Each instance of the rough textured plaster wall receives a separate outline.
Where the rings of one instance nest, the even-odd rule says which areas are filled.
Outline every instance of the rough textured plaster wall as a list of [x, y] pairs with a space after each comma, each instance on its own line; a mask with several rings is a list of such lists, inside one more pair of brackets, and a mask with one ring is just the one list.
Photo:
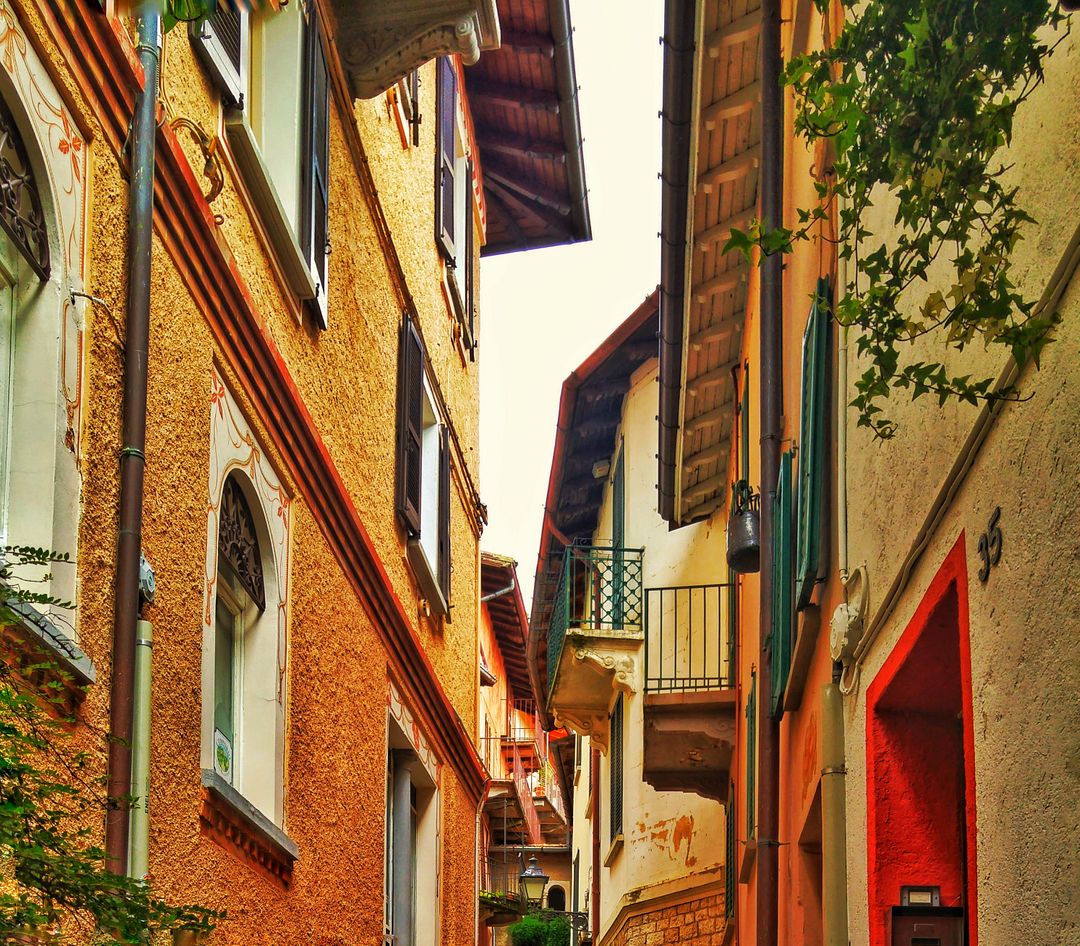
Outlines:
[[[208, 457], [210, 368], [215, 355], [210, 332], [161, 244], [154, 239], [145, 548], [158, 573], [159, 601], [148, 614], [155, 624], [152, 868], [155, 882], [170, 896], [229, 908], [231, 919], [215, 938], [223, 943], [302, 941], [337, 930], [342, 938], [368, 940], [381, 935], [385, 658], [377, 638], [301, 500], [294, 509], [287, 827], [302, 852], [289, 892], [255, 874], [198, 832], [201, 612]], [[331, 257], [331, 331], [319, 335], [298, 323], [270, 266], [231, 176], [213, 208], [225, 217], [220, 233], [237, 258], [269, 333], [279, 345], [405, 603], [416, 598], [404, 565], [392, 505], [393, 406], [398, 314], [388, 275], [336, 119], [332, 124], [332, 227], [335, 245], [353, 247]], [[88, 720], [105, 729], [107, 717], [122, 366], [113, 325], [102, 312], [88, 306], [82, 512], [79, 557], [81, 642], [96, 664], [100, 684], [90, 690], [84, 707]], [[24, 17], [91, 135], [87, 289], [107, 299], [119, 320], [124, 315], [126, 187], [115, 158], [32, 6]], [[444, 769], [444, 909], [445, 943], [472, 941], [473, 813], [452, 773]], [[475, 544], [460, 505], [455, 511], [454, 599], [460, 604], [451, 648], [435, 649], [433, 660], [445, 678], [461, 676], [449, 693], [468, 724], [475, 716], [475, 644], [470, 644], [476, 584]], [[166, 85], [177, 111], [214, 130], [218, 109], [179, 29], [167, 47]], [[284, 464], [225, 365], [225, 377], [289, 489]]]
[[[1055, 342], [1044, 351], [1042, 371], [1026, 371], [1021, 387], [1035, 398], [1004, 409], [867, 659], [858, 696], [847, 704], [850, 929], [853, 942], [867, 939], [865, 824], [865, 688], [893, 647], [945, 555], [964, 530], [968, 570], [978, 833], [979, 933], [983, 942], [1075, 943], [1080, 935], [1080, 868], [1072, 854], [1080, 844], [1080, 814], [1074, 801], [1080, 793], [1080, 708], [1069, 696], [1080, 688], [1080, 659], [1074, 646], [1080, 594], [1069, 577], [1080, 554], [1075, 524], [1077, 502], [1072, 485], [1080, 478], [1080, 411], [1076, 354], [1080, 341], [1080, 292], [1075, 276], [1060, 306], [1063, 321]], [[1040, 223], [1016, 251], [1020, 271], [1035, 295], [1057, 262], [1080, 217], [1080, 194], [1073, 185], [1080, 135], [1077, 38], [1074, 33], [1047, 67], [1048, 84], [1016, 119], [1014, 180], [1023, 185], [1022, 198]], [[918, 489], [894, 473], [910, 461], [886, 445], [878, 466], [849, 469], [853, 563], [871, 562], [871, 609], [875, 609], [907, 546], [904, 524], [921, 520], [952, 456], [924, 434], [923, 450], [935, 452], [935, 477]], [[978, 582], [976, 544], [993, 509], [1000, 505], [1004, 540], [1002, 559], [985, 585]], [[895, 402], [907, 426], [937, 433], [939, 414], [929, 405]], [[891, 496], [896, 509], [887, 515], [866, 501], [876, 493]]]

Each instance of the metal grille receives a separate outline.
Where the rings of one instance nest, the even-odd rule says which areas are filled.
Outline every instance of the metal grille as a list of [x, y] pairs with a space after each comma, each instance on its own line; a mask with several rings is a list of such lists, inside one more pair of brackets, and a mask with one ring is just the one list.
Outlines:
[[221, 503], [218, 539], [218, 551], [220, 556], [232, 566], [243, 588], [261, 611], [265, 610], [265, 596], [262, 563], [254, 519], [248, 503], [235, 477], [231, 475], [225, 481]]
[[729, 603], [735, 593], [732, 584], [716, 584], [653, 588], [646, 589], [645, 692], [684, 692], [732, 687], [731, 641], [733, 624]]
[[549, 694], [552, 687], [567, 631], [600, 631], [607, 635], [638, 635], [642, 626], [643, 597], [641, 577], [643, 549], [615, 548], [586, 545], [572, 545], [565, 550], [562, 570], [553, 605], [548, 637], [547, 660]]
[[[50, 260], [47, 230], [37, 185], [22, 139], [12, 115], [0, 98], [0, 224], [41, 280], [48, 281], [50, 272]], [[75, 139], [76, 146], [80, 144], [79, 139]]]
[[614, 841], [617, 835], [621, 834], [623, 828], [623, 696], [620, 692], [610, 718], [610, 840]]

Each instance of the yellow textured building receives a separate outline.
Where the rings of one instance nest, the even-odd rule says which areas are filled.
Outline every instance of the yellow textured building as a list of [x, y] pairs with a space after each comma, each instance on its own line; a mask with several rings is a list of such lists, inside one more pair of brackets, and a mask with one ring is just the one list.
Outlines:
[[[146, 719], [132, 707], [134, 647], [153, 631], [152, 726], [150, 733], [148, 876], [160, 895], [228, 911], [215, 943], [471, 943], [476, 940], [479, 811], [488, 778], [478, 751], [480, 538], [486, 515], [478, 490], [478, 255], [589, 238], [566, 4], [517, 2], [222, 5], [208, 22], [172, 28], [158, 51], [154, 30], [87, 3], [18, 0], [0, 5], [3, 153], [21, 201], [4, 215], [4, 541], [68, 551], [78, 564], [58, 567], [50, 591], [77, 604], [70, 627], [61, 613], [30, 613], [18, 634], [48, 651], [88, 688], [79, 713], [120, 738], [100, 761], [114, 795], [130, 785], [131, 733], [143, 745]], [[111, 812], [104, 837], [114, 869], [140, 865], [136, 840], [129, 860], [127, 811]], [[152, 602], [136, 601], [140, 544], [157, 580]], [[160, 66], [160, 106], [142, 90]], [[520, 147], [525, 120], [543, 157]]]

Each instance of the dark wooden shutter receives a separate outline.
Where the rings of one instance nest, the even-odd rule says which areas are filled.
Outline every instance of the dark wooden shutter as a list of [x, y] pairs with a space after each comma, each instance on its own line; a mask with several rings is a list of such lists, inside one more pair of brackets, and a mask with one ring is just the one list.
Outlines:
[[746, 723], [746, 834], [748, 840], [754, 839], [756, 826], [756, 782], [757, 712], [756, 672], [752, 670], [750, 690], [745, 709]]
[[438, 580], [440, 589], [448, 606], [450, 602], [451, 578], [451, 467], [449, 433], [444, 425], [440, 428], [439, 451], [439, 507], [438, 540]]
[[307, 20], [305, 34], [305, 65], [303, 111], [304, 121], [304, 137], [302, 145], [301, 204], [301, 247], [305, 254], [316, 290], [312, 311], [322, 328], [327, 328], [327, 292], [326, 288], [328, 232], [329, 98], [328, 72], [318, 14], [312, 4]]
[[410, 535], [414, 537], [420, 533], [420, 515], [422, 459], [423, 379], [423, 347], [411, 317], [406, 313], [401, 332], [399, 359], [396, 484], [396, 502], [397, 512]]
[[735, 786], [732, 781], [729, 785], [729, 792], [727, 802], [725, 806], [725, 871], [725, 918], [730, 919], [734, 917], [737, 886], [736, 881], [737, 872], [736, 867], [737, 854], [736, 835], [736, 791]]
[[616, 700], [610, 719], [609, 741], [610, 745], [610, 841], [614, 842], [615, 838], [623, 831], [623, 717], [624, 705], [623, 696], [621, 692]]
[[474, 241], [474, 222], [472, 212], [472, 197], [473, 163], [470, 159], [466, 166], [466, 198], [464, 264], [465, 296], [464, 330], [466, 334], [466, 344], [469, 351], [471, 360], [475, 360], [476, 341], [476, 332], [475, 315], [476, 311], [475, 288], [475, 275], [476, 259]]
[[790, 452], [782, 453], [774, 503], [772, 546], [773, 564], [771, 652], [771, 715], [779, 719], [783, 714], [783, 698], [790, 667], [792, 641], [793, 601], [793, 575], [792, 456]]
[[805, 330], [803, 348], [801, 415], [799, 450], [797, 542], [796, 563], [796, 605], [800, 610], [810, 603], [815, 581], [824, 577], [821, 573], [825, 558], [825, 534], [827, 454], [829, 424], [828, 397], [831, 306], [831, 291], [828, 279], [820, 279]]
[[619, 450], [612, 481], [612, 605], [611, 612], [612, 628], [623, 629], [625, 618], [625, 554], [623, 550], [626, 544], [625, 533], [625, 474], [624, 457], [625, 447]]
[[749, 362], [745, 362], [743, 370], [742, 396], [739, 409], [741, 425], [741, 479], [749, 483], [750, 473], [750, 452], [751, 448], [749, 440], [750, 433], [749, 412], [750, 405], [749, 392]]
[[437, 242], [443, 254], [452, 265], [456, 260], [455, 233], [455, 135], [456, 113], [456, 77], [450, 57], [442, 57], [437, 64], [437, 98], [435, 232]]
[[219, 2], [215, 13], [204, 22], [189, 24], [189, 37], [193, 48], [226, 103], [234, 107], [243, 108], [248, 47], [249, 13], [234, 2]]

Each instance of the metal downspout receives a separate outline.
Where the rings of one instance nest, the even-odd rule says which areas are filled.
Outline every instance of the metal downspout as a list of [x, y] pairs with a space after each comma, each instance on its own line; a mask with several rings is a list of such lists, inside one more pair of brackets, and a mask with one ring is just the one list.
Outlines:
[[[760, 287], [760, 402], [761, 432], [760, 450], [762, 499], [760, 543], [763, 549], [760, 588], [758, 763], [757, 946], [778, 946], [779, 722], [772, 716], [771, 671], [772, 611], [774, 564], [768, 551], [772, 549], [773, 511], [779, 464], [783, 404], [782, 351], [782, 255], [776, 252], [762, 260]], [[762, 136], [761, 213], [762, 229], [778, 227], [783, 223], [782, 193], [783, 179], [783, 105], [781, 78], [780, 0], [762, 0], [761, 55], [762, 83]]]
[[131, 794], [133, 799], [130, 811], [130, 838], [127, 871], [130, 878], [145, 881], [149, 872], [149, 819], [152, 701], [152, 662], [153, 628], [151, 622], [141, 619], [137, 624], [138, 634], [135, 662], [135, 685], [132, 735]]
[[592, 239], [591, 223], [588, 210], [582, 135], [578, 105], [578, 89], [571, 37], [569, 0], [550, 0], [549, 15], [555, 50], [556, 83], [560, 106], [559, 111], [564, 141], [573, 142], [573, 146], [567, 151], [566, 168], [572, 204], [571, 214], [581, 236], [572, 238], [571, 242], [587, 241]]
[[147, 405], [147, 382], [156, 126], [161, 38], [161, 16], [158, 4], [150, 0], [139, 10], [137, 54], [144, 73], [144, 87], [136, 100], [131, 133], [128, 226], [128, 272], [123, 401], [123, 443], [120, 453], [120, 488], [113, 641], [113, 661], [110, 703], [110, 735], [107, 791], [112, 804], [107, 814], [105, 843], [107, 868], [121, 875], [127, 870], [130, 819], [123, 799], [131, 794], [131, 753], [136, 633], [139, 616], [139, 583]]
[[838, 663], [832, 682], [822, 688], [821, 737], [822, 867], [823, 871], [822, 902], [824, 946], [848, 946], [847, 911], [846, 814], [845, 787], [846, 766], [844, 736], [843, 700], [838, 684], [840, 675]]

